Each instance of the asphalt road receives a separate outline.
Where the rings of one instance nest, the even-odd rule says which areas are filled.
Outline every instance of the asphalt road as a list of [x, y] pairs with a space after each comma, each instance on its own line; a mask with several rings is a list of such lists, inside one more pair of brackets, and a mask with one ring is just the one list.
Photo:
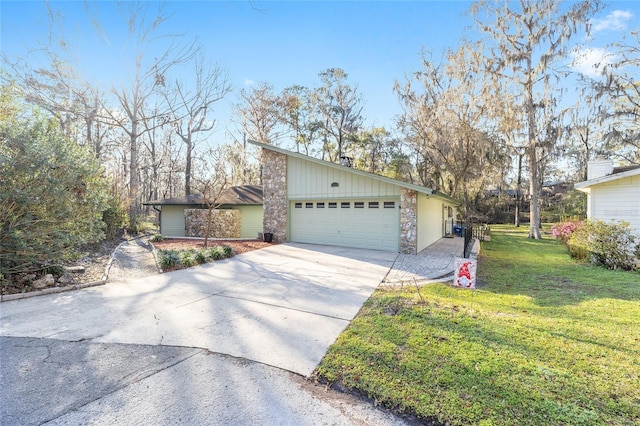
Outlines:
[[61, 341], [56, 339], [0, 337], [2, 361], [0, 365], [0, 417], [2, 425], [247, 425], [397, 425], [407, 424], [399, 418], [356, 397], [329, 390], [296, 374], [262, 364], [196, 348]]

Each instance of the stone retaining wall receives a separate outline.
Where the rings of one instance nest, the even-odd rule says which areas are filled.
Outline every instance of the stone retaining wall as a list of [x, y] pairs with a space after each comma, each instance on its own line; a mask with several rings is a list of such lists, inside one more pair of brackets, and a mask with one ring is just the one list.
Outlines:
[[[228, 210], [216, 209], [210, 212], [213, 214], [210, 233], [208, 237], [215, 238], [240, 238], [241, 232], [241, 212], [238, 210]], [[185, 209], [185, 237], [205, 237], [209, 210], [205, 209]]]

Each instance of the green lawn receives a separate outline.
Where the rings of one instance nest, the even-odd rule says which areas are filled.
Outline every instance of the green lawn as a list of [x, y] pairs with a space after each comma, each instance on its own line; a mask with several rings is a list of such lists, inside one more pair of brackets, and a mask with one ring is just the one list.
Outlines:
[[333, 345], [316, 371], [320, 377], [358, 391], [389, 408], [424, 419], [450, 424], [542, 425], [547, 424], [623, 425], [640, 424], [640, 273], [613, 271], [577, 263], [568, 256], [563, 246], [548, 236], [542, 241], [527, 240], [526, 229], [492, 227], [492, 242], [483, 242], [478, 271], [479, 288], [474, 291], [454, 288], [444, 284], [427, 285], [418, 289], [411, 283], [378, 289], [365, 305], [357, 317]]

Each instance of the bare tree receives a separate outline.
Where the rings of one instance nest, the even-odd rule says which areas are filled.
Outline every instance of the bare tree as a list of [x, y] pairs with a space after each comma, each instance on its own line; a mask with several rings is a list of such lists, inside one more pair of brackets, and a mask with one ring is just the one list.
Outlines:
[[226, 72], [217, 65], [212, 66], [206, 64], [203, 56], [198, 56], [194, 63], [192, 85], [185, 85], [184, 77], [177, 79], [171, 84], [167, 85], [164, 95], [171, 113], [171, 118], [175, 132], [185, 145], [186, 149], [184, 190], [186, 195], [191, 194], [191, 180], [193, 155], [198, 135], [211, 131], [216, 122], [211, 116], [212, 110], [215, 103], [223, 99], [232, 89]]
[[609, 150], [628, 163], [640, 164], [640, 132], [638, 124], [640, 120], [640, 86], [637, 81], [640, 70], [640, 33], [636, 31], [631, 33], [631, 38], [613, 45], [616, 50], [613, 63], [603, 65], [603, 72], [604, 80], [597, 80], [592, 82], [598, 98], [605, 98], [608, 102], [607, 108], [602, 110], [601, 116], [609, 126], [605, 136]]
[[278, 100], [279, 112], [280, 119], [292, 130], [296, 152], [302, 152], [307, 155], [311, 154], [313, 145], [319, 135], [322, 128], [322, 123], [313, 104], [313, 93], [307, 88], [303, 86], [295, 85], [284, 89]]
[[279, 138], [278, 126], [281, 124], [278, 108], [278, 101], [277, 97], [273, 92], [273, 87], [269, 84], [265, 82], [260, 82], [248, 89], [242, 89], [239, 94], [239, 100], [234, 106], [238, 126], [239, 125], [241, 133], [250, 139], [269, 144], [274, 144]]
[[126, 134], [128, 141], [129, 167], [129, 229], [136, 231], [141, 202], [140, 192], [139, 157], [140, 136], [163, 124], [159, 119], [154, 126], [144, 124], [150, 123], [159, 116], [167, 116], [167, 111], [155, 109], [150, 111], [150, 104], [159, 94], [160, 88], [164, 87], [167, 71], [178, 64], [188, 62], [195, 53], [194, 44], [179, 45], [175, 37], [168, 38], [169, 44], [160, 54], [150, 59], [145, 56], [145, 52], [164, 38], [158, 35], [159, 28], [166, 18], [161, 4], [149, 22], [151, 3], [126, 3], [129, 26], [129, 33], [134, 45], [134, 58], [133, 79], [130, 83], [119, 86], [114, 86], [111, 90], [118, 108], [114, 108], [105, 102], [100, 110], [105, 113], [104, 120], [117, 127]]
[[230, 183], [232, 185], [246, 185], [259, 184], [261, 176], [259, 164], [259, 161], [252, 161], [256, 156], [256, 152], [247, 144], [246, 139], [241, 141], [235, 140], [231, 143], [220, 146], [220, 154], [225, 160], [228, 167]]
[[573, 159], [577, 170], [577, 179], [582, 180], [587, 180], [587, 168], [588, 162], [597, 156], [605, 153], [601, 115], [601, 111], [602, 105], [599, 99], [593, 95], [590, 85], [581, 92], [580, 97], [574, 106], [569, 112], [568, 116], [569, 122], [564, 136], [566, 154]]
[[375, 127], [373, 128], [359, 131], [353, 138], [353, 148], [356, 153], [354, 163], [354, 167], [373, 173], [378, 173], [385, 174], [388, 165], [390, 164], [394, 154], [394, 149], [398, 148], [398, 141], [393, 137], [389, 131], [382, 127]]
[[[538, 157], [540, 146], [543, 142], [539, 122], [539, 115], [548, 116], [544, 111], [555, 107], [558, 94], [553, 85], [561, 75], [557, 71], [559, 59], [566, 57], [569, 47], [569, 41], [577, 32], [580, 24], [587, 26], [588, 20], [600, 6], [599, 1], [581, 1], [567, 5], [551, 0], [520, 0], [516, 2], [498, 2], [482, 1], [473, 5], [472, 11], [481, 30], [490, 37], [486, 41], [494, 44], [487, 64], [496, 79], [503, 82], [507, 79], [519, 96], [515, 97], [516, 105], [523, 113], [525, 126], [530, 177], [530, 238], [540, 239], [540, 208], [541, 178], [538, 173], [540, 167]], [[568, 11], [561, 13], [558, 9], [567, 6]]]
[[222, 194], [229, 186], [230, 180], [228, 169], [226, 165], [226, 161], [219, 151], [210, 149], [200, 157], [198, 170], [193, 177], [197, 192], [201, 194], [203, 202], [207, 209], [207, 216], [204, 245], [208, 248], [208, 241], [211, 236], [211, 231], [213, 223], [215, 210], [220, 207], [219, 201]]
[[78, 144], [87, 148], [93, 153], [97, 159], [101, 160], [107, 148], [107, 134], [111, 130], [109, 126], [99, 120], [100, 99], [104, 96], [99, 90], [81, 79], [75, 72], [71, 64], [63, 59], [56, 51], [44, 49], [44, 60], [47, 64], [34, 69], [30, 67], [28, 63], [10, 59], [3, 55], [2, 60], [6, 67], [10, 69], [20, 85], [26, 101], [46, 111], [57, 120], [64, 135]]
[[338, 162], [342, 156], [346, 154], [349, 142], [362, 125], [363, 119], [362, 113], [363, 107], [363, 102], [356, 86], [350, 86], [347, 82], [347, 73], [339, 68], [331, 68], [319, 73], [322, 85], [315, 89], [313, 98], [315, 107], [318, 112], [322, 122], [323, 141], [322, 158], [328, 157], [329, 161]]
[[423, 69], [417, 73], [402, 86], [396, 82], [395, 88], [404, 109], [398, 121], [412, 147], [419, 156], [423, 185], [431, 184], [455, 197], [464, 198], [468, 210], [471, 206], [472, 189], [476, 192], [480, 190], [480, 185], [473, 185], [474, 180], [479, 180], [491, 163], [486, 161], [489, 151], [498, 148], [498, 140], [491, 135], [491, 122], [487, 120], [488, 85], [482, 72], [482, 46], [464, 43], [458, 51], [449, 51], [444, 62], [436, 63], [429, 54], [423, 55]]

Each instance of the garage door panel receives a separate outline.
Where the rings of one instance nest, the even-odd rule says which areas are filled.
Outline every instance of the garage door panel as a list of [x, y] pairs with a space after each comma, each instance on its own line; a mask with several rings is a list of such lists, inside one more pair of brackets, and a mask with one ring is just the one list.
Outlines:
[[[378, 204], [360, 201], [357, 209], [354, 201], [348, 201], [348, 209], [345, 200], [325, 200], [312, 203], [305, 201], [291, 203], [291, 240], [297, 242], [332, 245], [393, 251], [399, 251], [399, 215], [398, 202], [394, 200], [375, 200]], [[385, 202], [394, 202], [394, 208], [383, 208]], [[324, 203], [324, 208], [318, 208], [318, 203]], [[371, 208], [372, 205], [379, 208]]]

